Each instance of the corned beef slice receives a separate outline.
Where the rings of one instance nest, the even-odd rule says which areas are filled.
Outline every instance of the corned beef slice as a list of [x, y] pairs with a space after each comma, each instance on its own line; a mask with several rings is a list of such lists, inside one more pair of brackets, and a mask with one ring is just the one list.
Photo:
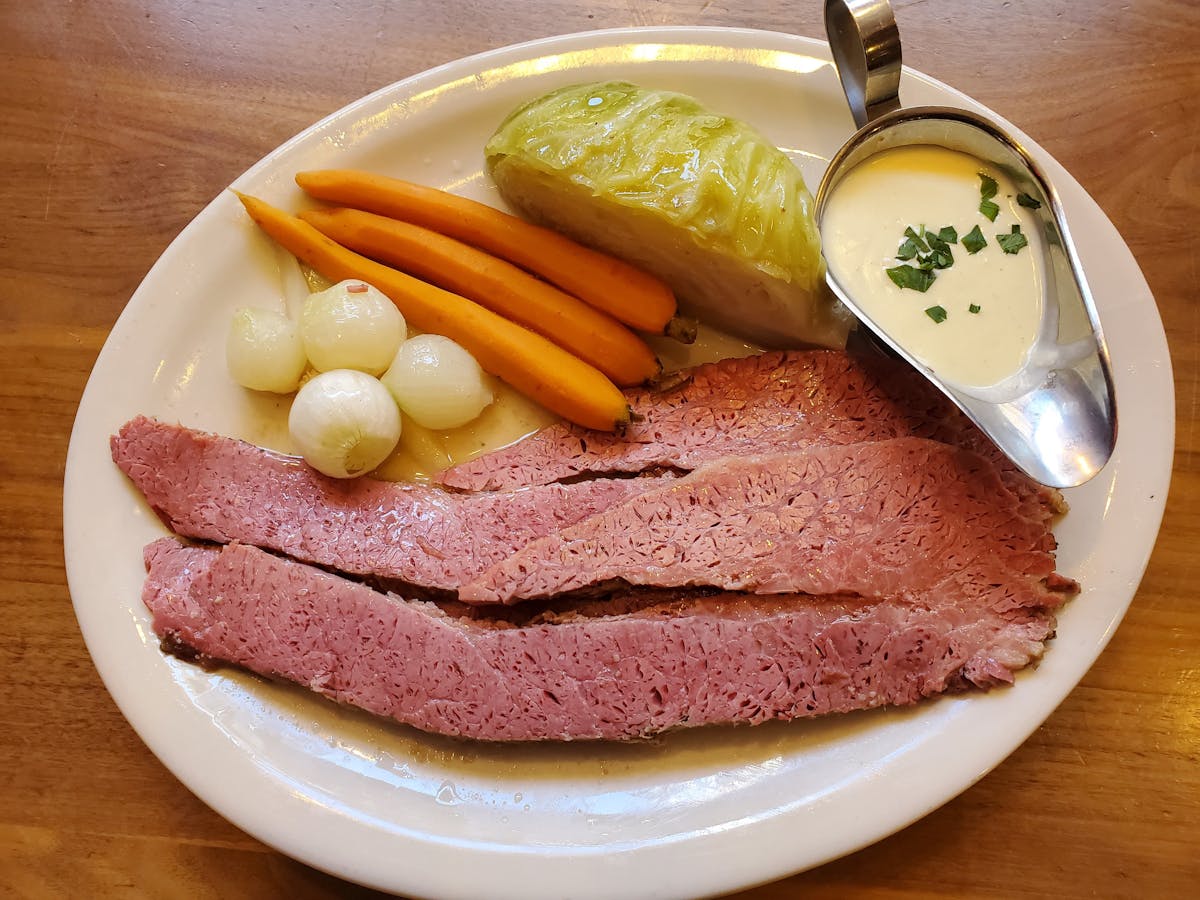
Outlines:
[[564, 480], [578, 475], [634, 472], [657, 466], [689, 470], [716, 459], [911, 436], [932, 438], [979, 452], [996, 463], [1007, 483], [1033, 508], [1042, 507], [1047, 518], [1061, 509], [1061, 495], [1036, 484], [1019, 472], [955, 406], [910, 367], [884, 359], [861, 359], [839, 351], [791, 351], [727, 360], [696, 367], [679, 387], [661, 393], [639, 388], [626, 392], [632, 408], [641, 418], [620, 435], [595, 432], [567, 424], [554, 425], [519, 443], [447, 469], [438, 477], [447, 486], [477, 490], [506, 488]]
[[656, 479], [601, 480], [573, 485], [550, 485], [504, 493], [465, 495], [425, 486], [362, 479], [342, 480], [327, 478], [295, 458], [271, 452], [243, 442], [139, 417], [127, 423], [111, 441], [112, 457], [169, 527], [181, 535], [213, 541], [250, 543], [347, 572], [396, 579], [427, 588], [452, 590], [531, 540], [588, 517], [636, 491]]
[[946, 401], [911, 378], [903, 379], [904, 403], [894, 400], [857, 360], [841, 352], [776, 352], [699, 366], [677, 387], [660, 393], [645, 388], [626, 391], [632, 410], [642, 418], [629, 426], [623, 435], [599, 433], [566, 424], [552, 426], [519, 443], [447, 469], [439, 477], [444, 484], [465, 489], [487, 489], [560, 480], [583, 473], [639, 471], [653, 466], [691, 469], [704, 462], [728, 456], [802, 448], [814, 443], [843, 444], [912, 434], [920, 423], [949, 414]]
[[664, 587], [706, 586], [758, 593], [858, 594], [867, 598], [917, 597], [948, 591], [995, 610], [1055, 605], [1064, 599], [1052, 577], [1054, 540], [1042, 517], [1029, 518], [988, 461], [971, 452], [920, 438], [901, 439], [746, 459], [730, 458], [702, 467], [690, 475], [633, 496], [588, 519], [534, 541], [459, 590], [460, 600], [481, 604], [551, 596], [617, 580], [633, 585]]
[[[980, 607], [950, 593], [908, 601], [871, 602], [850, 597], [655, 596], [655, 603], [632, 604], [635, 611], [604, 616], [605, 604], [594, 601], [564, 621], [519, 626], [449, 616], [433, 603], [400, 599], [317, 569], [238, 544], [216, 549], [183, 546], [167, 537], [146, 547], [148, 574], [143, 597], [164, 642], [268, 676], [290, 679], [331, 698], [433, 732], [489, 740], [602, 739], [637, 737], [681, 726], [756, 722], [911, 703], [946, 690], [1011, 681], [1013, 672], [1039, 656], [1054, 626], [1051, 616], [1041, 609]], [[612, 608], [630, 607], [614, 597]]]

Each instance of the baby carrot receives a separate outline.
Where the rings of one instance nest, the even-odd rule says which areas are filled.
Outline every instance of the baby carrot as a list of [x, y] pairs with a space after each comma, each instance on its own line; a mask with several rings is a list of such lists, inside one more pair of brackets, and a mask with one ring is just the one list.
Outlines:
[[458, 295], [426, 283], [346, 249], [300, 219], [279, 210], [261, 200], [238, 193], [239, 198], [252, 219], [275, 241], [323, 276], [335, 282], [351, 278], [370, 283], [386, 294], [417, 329], [450, 337], [473, 354], [482, 367], [557, 414], [584, 427], [612, 431], [623, 427], [631, 417], [625, 396], [601, 372], [546, 339]]
[[651, 333], [665, 333], [676, 312], [676, 300], [669, 287], [659, 279], [620, 260], [584, 246], [552, 230], [531, 223], [484, 204], [443, 191], [384, 176], [353, 170], [325, 170], [297, 173], [295, 182], [314, 198], [396, 218], [436, 231], [494, 254], [536, 274], [634, 328]]
[[461, 242], [418, 226], [354, 209], [340, 208], [300, 213], [299, 217], [343, 246], [474, 301], [546, 337], [603, 372], [619, 386], [631, 386], [644, 383], [661, 373], [660, 362], [644, 341], [617, 320], [507, 262]]

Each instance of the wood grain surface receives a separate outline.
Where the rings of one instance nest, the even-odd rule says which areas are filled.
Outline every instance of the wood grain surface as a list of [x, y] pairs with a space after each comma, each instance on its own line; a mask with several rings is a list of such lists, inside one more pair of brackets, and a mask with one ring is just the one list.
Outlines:
[[[532, 38], [604, 27], [674, 24], [752, 27], [822, 36], [819, 2], [679, 0], [429, 0], [348, 2], [203, 0], [0, 3], [0, 186], [5, 220], [0, 235], [0, 549], [4, 633], [0, 648], [0, 897], [376, 897], [279, 855], [210, 811], [163, 768], [123, 719], [94, 670], [75, 621], [64, 575], [61, 524], [64, 459], [73, 418], [91, 367], [121, 309], [158, 255], [207, 202], [267, 151], [343, 104], [399, 78], [465, 55]], [[744, 897], [1185, 897], [1200, 884], [1200, 506], [1197, 423], [1200, 251], [1200, 5], [1191, 0], [988, 0], [937, 2], [896, 2], [908, 64], [967, 92], [1028, 132], [1072, 172], [1118, 227], [1148, 278], [1169, 336], [1176, 382], [1177, 440], [1173, 486], [1158, 544], [1131, 610], [1099, 661], [1055, 714], [1009, 759], [958, 798], [902, 832], [839, 861], [745, 893]]]

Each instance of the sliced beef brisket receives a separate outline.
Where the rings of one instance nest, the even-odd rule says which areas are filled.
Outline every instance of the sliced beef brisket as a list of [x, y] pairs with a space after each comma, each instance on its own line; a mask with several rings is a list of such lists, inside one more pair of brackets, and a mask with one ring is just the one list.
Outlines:
[[659, 392], [640, 388], [626, 392], [638, 420], [621, 435], [595, 432], [567, 424], [553, 425], [516, 444], [445, 470], [439, 479], [448, 486], [470, 490], [501, 489], [566, 480], [580, 476], [642, 471], [654, 467], [690, 470], [717, 459], [910, 436], [927, 437], [974, 450], [994, 461], [1011, 488], [1033, 509], [1042, 509], [1047, 517], [1061, 510], [1061, 495], [1036, 484], [1020, 473], [954, 405], [911, 368], [886, 359], [862, 359], [840, 351], [791, 351], [726, 360], [694, 368], [675, 389]]
[[996, 609], [1057, 605], [1063, 595], [1052, 587], [1054, 538], [1041, 517], [1029, 518], [988, 461], [974, 453], [920, 437], [822, 448], [771, 456], [724, 459], [664, 485], [638, 493], [585, 520], [532, 542], [460, 589], [459, 598], [470, 603], [507, 603], [526, 598], [549, 597], [616, 580], [633, 585], [661, 587], [707, 586], [758, 593], [858, 594], [870, 598], [916, 598], [947, 591]]
[[1037, 606], [997, 610], [949, 594], [917, 601], [834, 597], [658, 594], [585, 604], [576, 613], [528, 625], [451, 616], [433, 603], [400, 599], [321, 570], [236, 544], [219, 549], [188, 547], [166, 537], [146, 547], [148, 577], [142, 594], [163, 644], [298, 683], [326, 696], [428, 731], [477, 739], [510, 741], [632, 738], [684, 726], [758, 722], [909, 703], [949, 690], [1009, 682], [1013, 672], [1039, 657], [1054, 625], [1050, 614]]
[[615, 479], [568, 485], [547, 485], [505, 493], [466, 495], [427, 486], [376, 481], [368, 478], [341, 480], [325, 477], [297, 459], [268, 451], [240, 441], [140, 417], [127, 423], [111, 441], [112, 457], [169, 527], [180, 535], [212, 541], [250, 543], [347, 572], [400, 580], [424, 588], [451, 591], [530, 541], [581, 520], [642, 489], [633, 479]]

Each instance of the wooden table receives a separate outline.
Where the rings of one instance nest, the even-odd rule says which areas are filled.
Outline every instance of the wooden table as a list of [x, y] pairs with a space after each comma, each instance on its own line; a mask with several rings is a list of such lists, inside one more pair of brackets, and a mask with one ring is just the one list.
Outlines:
[[[118, 713], [90, 662], [75, 621], [65, 580], [60, 526], [64, 461], [72, 421], [91, 366], [117, 316], [156, 257], [203, 205], [260, 156], [310, 123], [376, 87], [456, 57], [535, 37], [605, 27], [674, 24], [744, 26], [821, 36], [820, 4], [681, 0], [538, 0], [480, 3], [452, 0], [331, 4], [302, 2], [48, 0], [0, 7], [1, 194], [8, 218], [0, 243], [4, 298], [0, 310], [0, 441], [4, 641], [0, 642], [0, 882], [16, 897], [321, 897], [374, 895], [274, 853], [202, 805], [157, 762]], [[1175, 367], [1178, 438], [1173, 486], [1157, 548], [1128, 616], [1095, 667], [1048, 722], [1000, 767], [947, 806], [885, 841], [820, 869], [747, 892], [746, 897], [837, 896], [1021, 896], [1182, 897], [1200, 884], [1200, 552], [1197, 434], [1200, 252], [1200, 6], [1190, 1], [983, 0], [945, 4], [896, 2], [907, 63], [974, 96], [1027, 131], [1069, 169], [1117, 224], [1147, 276], [1166, 326]]]

